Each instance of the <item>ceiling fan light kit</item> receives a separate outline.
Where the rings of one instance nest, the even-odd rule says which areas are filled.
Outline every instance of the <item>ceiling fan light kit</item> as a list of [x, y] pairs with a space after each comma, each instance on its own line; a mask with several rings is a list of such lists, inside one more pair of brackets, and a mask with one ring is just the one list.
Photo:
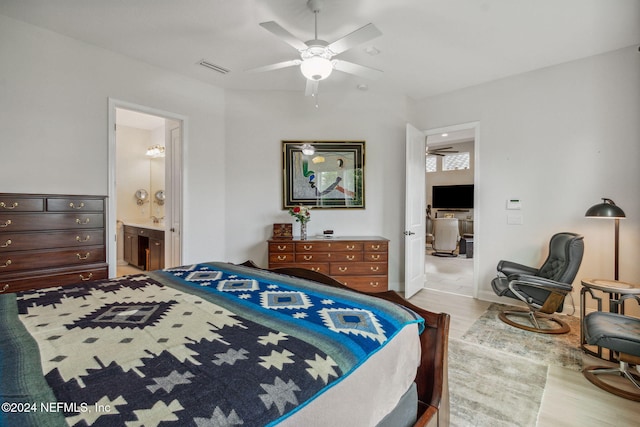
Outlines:
[[317, 81], [323, 80], [330, 76], [332, 72], [334, 67], [333, 63], [329, 60], [323, 57], [319, 56], [313, 56], [303, 61], [300, 66], [300, 69], [302, 73], [307, 79]]
[[313, 40], [303, 42], [294, 36], [274, 21], [259, 23], [262, 27], [296, 49], [300, 54], [300, 59], [290, 60], [249, 70], [255, 72], [269, 71], [294, 66], [300, 66], [301, 73], [307, 80], [305, 95], [317, 96], [318, 82], [328, 78], [332, 73], [334, 69], [343, 72], [374, 79], [382, 71], [345, 61], [331, 59], [335, 56], [351, 48], [366, 42], [383, 34], [372, 24], [368, 24], [330, 44], [323, 40], [318, 39], [317, 25], [318, 21], [318, 14], [323, 6], [323, 0], [307, 0], [307, 7], [314, 13], [315, 21], [315, 31]]

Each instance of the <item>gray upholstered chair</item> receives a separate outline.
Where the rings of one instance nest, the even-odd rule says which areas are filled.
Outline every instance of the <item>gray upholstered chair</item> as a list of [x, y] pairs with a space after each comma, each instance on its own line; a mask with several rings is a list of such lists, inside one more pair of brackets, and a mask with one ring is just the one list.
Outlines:
[[440, 256], [458, 256], [454, 253], [457, 248], [460, 237], [459, 232], [458, 218], [435, 218], [433, 224], [433, 241], [432, 246], [434, 250], [433, 255]]
[[[511, 310], [500, 313], [499, 318], [506, 323], [515, 327], [535, 332], [551, 334], [569, 333], [570, 326], [553, 315], [554, 312], [562, 312], [565, 296], [572, 291], [572, 283], [580, 266], [584, 250], [583, 237], [574, 233], [564, 232], [553, 235], [549, 245], [549, 252], [546, 260], [540, 268], [534, 268], [508, 261], [501, 260], [497, 267], [498, 275], [492, 282], [492, 288], [497, 295], [513, 298], [523, 302], [528, 305], [528, 310], [524, 311]], [[511, 320], [510, 316], [526, 316], [530, 322], [531, 326]], [[538, 320], [547, 319], [544, 323]]]
[[[619, 314], [604, 312], [594, 312], [585, 316], [582, 325], [584, 331], [585, 339], [588, 344], [595, 345], [614, 351], [619, 361], [619, 367], [613, 368], [605, 366], [590, 366], [583, 369], [583, 374], [590, 382], [606, 391], [631, 400], [640, 401], [640, 375], [630, 370], [630, 364], [640, 365], [640, 319]], [[604, 381], [598, 376], [603, 374], [612, 374], [626, 378], [631, 383], [629, 388], [623, 388], [623, 384], [616, 384]]]

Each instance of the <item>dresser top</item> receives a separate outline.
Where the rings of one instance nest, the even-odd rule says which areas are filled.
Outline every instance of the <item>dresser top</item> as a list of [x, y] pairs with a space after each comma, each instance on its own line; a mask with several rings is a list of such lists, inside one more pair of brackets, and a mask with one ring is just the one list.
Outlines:
[[389, 239], [383, 237], [377, 236], [338, 236], [326, 237], [322, 235], [316, 236], [310, 236], [305, 239], [301, 239], [299, 236], [295, 236], [292, 238], [272, 238], [267, 241], [272, 242], [285, 242], [289, 241], [296, 242], [314, 242], [347, 241], [388, 241]]

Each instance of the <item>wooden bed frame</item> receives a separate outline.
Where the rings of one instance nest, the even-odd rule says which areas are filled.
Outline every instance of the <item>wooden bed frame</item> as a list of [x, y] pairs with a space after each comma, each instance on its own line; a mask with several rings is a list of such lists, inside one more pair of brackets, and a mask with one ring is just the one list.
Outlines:
[[[449, 416], [448, 367], [447, 363], [448, 351], [448, 337], [450, 317], [447, 313], [435, 314], [410, 303], [397, 293], [393, 291], [365, 294], [391, 301], [409, 308], [425, 319], [425, 329], [420, 336], [421, 360], [415, 379], [419, 401], [418, 418], [413, 427], [449, 427]], [[331, 286], [349, 290], [355, 292], [364, 293], [351, 289], [332, 278], [321, 273], [301, 268], [277, 268], [269, 270], [278, 273], [310, 280]], [[247, 261], [241, 265], [256, 268], [261, 268], [251, 261]]]

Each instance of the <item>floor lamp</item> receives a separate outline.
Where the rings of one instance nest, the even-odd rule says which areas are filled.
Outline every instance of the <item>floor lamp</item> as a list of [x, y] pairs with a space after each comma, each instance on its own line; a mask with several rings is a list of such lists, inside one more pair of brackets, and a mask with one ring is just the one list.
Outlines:
[[610, 199], [606, 198], [602, 198], [603, 202], [593, 206], [586, 211], [585, 217], [615, 219], [615, 240], [614, 263], [614, 280], [619, 281], [619, 218], [626, 218], [624, 211], [620, 208]]

